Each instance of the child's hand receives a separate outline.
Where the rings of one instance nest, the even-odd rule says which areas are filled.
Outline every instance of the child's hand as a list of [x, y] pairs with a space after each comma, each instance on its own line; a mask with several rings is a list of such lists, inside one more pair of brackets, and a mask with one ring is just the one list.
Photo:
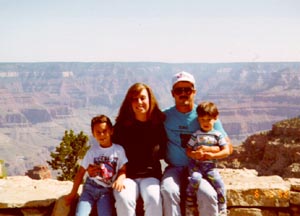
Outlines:
[[87, 169], [87, 171], [90, 177], [96, 177], [99, 172], [99, 166], [92, 164], [90, 164]]
[[204, 152], [203, 157], [205, 157], [203, 158], [207, 160], [216, 159], [214, 157], [214, 153], [210, 152]]
[[202, 151], [204, 153], [205, 152], [209, 152], [210, 151], [210, 147], [202, 145], [198, 146], [195, 150], [196, 151]]
[[113, 182], [112, 187], [114, 189], [119, 192], [125, 188], [125, 185], [123, 183], [123, 179], [117, 179], [117, 180]]
[[193, 150], [189, 148], [187, 148], [186, 152], [188, 157], [189, 157], [196, 160], [203, 160], [204, 153], [201, 148], [199, 149]]

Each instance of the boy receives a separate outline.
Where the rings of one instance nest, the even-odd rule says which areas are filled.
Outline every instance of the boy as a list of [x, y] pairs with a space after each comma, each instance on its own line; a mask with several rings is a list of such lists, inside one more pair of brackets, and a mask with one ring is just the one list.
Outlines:
[[201, 129], [194, 132], [187, 144], [187, 148], [189, 148], [193, 150], [202, 149], [204, 150], [206, 146], [219, 146], [221, 150], [218, 152], [203, 152], [205, 160], [200, 160], [190, 159], [188, 168], [189, 170], [189, 183], [186, 192], [187, 197], [186, 200], [186, 215], [193, 215], [197, 214], [196, 193], [202, 178], [206, 179], [214, 188], [218, 195], [218, 201], [220, 216], [226, 215], [226, 197], [224, 184], [219, 173], [216, 169], [216, 163], [215, 159], [218, 159], [226, 157], [230, 154], [229, 146], [224, 137], [221, 133], [213, 128], [213, 126], [218, 117], [219, 112], [215, 104], [211, 102], [201, 102], [196, 109], [198, 117], [197, 119]]
[[124, 188], [123, 181], [126, 177], [126, 168], [127, 158], [124, 149], [120, 145], [112, 143], [113, 126], [109, 118], [104, 115], [94, 117], [91, 121], [91, 127], [92, 133], [98, 144], [91, 147], [87, 152], [75, 177], [71, 192], [65, 196], [66, 203], [70, 204], [77, 194], [77, 190], [81, 183], [86, 172], [88, 173], [87, 178], [84, 185], [83, 190], [78, 202], [76, 212], [76, 216], [89, 215], [94, 204], [96, 203], [98, 215], [113, 215], [114, 206], [114, 202], [112, 190], [113, 189], [120, 191]]

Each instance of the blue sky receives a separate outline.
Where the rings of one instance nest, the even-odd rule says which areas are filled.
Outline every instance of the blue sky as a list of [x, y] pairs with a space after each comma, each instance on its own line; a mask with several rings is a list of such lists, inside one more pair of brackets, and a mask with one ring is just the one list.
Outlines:
[[30, 62], [63, 61], [103, 62], [110, 61], [148, 61], [176, 63], [195, 62], [248, 62], [277, 61], [300, 61], [300, 0], [170, 0], [46, 0], [0, 0], [0, 62]]

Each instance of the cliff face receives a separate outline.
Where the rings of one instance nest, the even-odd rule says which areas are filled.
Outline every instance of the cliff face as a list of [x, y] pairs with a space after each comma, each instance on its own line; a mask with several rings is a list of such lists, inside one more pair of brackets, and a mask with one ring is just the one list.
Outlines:
[[289, 119], [278, 122], [273, 125], [272, 130], [263, 132], [249, 136], [241, 146], [236, 147], [232, 155], [228, 158], [219, 162], [222, 166], [238, 168], [248, 168], [257, 170], [259, 175], [278, 175], [287, 178], [300, 178], [300, 116], [295, 118]]
[[49, 157], [50, 153], [60, 142], [65, 130], [73, 130], [78, 134], [81, 130], [90, 135], [90, 119], [95, 115], [103, 113], [114, 119], [127, 90], [134, 82], [144, 82], [151, 86], [159, 102], [161, 109], [170, 106], [174, 103], [170, 93], [172, 75], [176, 72], [183, 70], [193, 73], [197, 81], [197, 101], [208, 100], [214, 101], [220, 109], [220, 117], [227, 132], [235, 145], [239, 144], [248, 136], [259, 131], [271, 129], [273, 123], [284, 119], [299, 116], [300, 94], [300, 63], [255, 63], [223, 64], [176, 64], [154, 63], [14, 63], [0, 63], [0, 70], [0, 159], [4, 159], [9, 175], [22, 175], [35, 164], [43, 164]]

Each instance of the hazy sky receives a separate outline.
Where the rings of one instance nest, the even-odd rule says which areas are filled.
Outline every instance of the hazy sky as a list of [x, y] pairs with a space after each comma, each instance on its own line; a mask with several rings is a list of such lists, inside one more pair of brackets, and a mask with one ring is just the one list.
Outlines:
[[32, 62], [49, 61], [95, 61], [99, 62], [112, 61], [153, 61], [174, 63], [195, 62], [247, 62], [270, 61], [300, 61], [300, 0], [294, 0], [0, 0], [0, 62], [28, 61]]

